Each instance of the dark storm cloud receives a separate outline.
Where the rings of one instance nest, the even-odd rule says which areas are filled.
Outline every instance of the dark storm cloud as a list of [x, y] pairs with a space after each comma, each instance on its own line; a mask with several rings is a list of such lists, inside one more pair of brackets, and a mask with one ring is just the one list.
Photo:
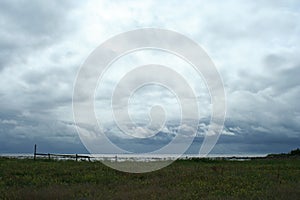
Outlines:
[[[284, 123], [278, 125], [272, 129], [265, 128], [260, 124], [256, 122], [237, 121], [228, 119], [225, 124], [223, 133], [221, 134], [219, 139], [211, 154], [255, 154], [262, 154], [286, 152], [290, 151], [290, 149], [297, 148], [300, 142], [300, 138], [297, 135], [299, 128]], [[178, 134], [184, 134], [181, 132], [177, 133], [178, 126], [173, 126], [174, 122], [169, 122], [167, 132], [160, 132], [152, 138], [141, 139], [128, 137], [124, 138], [119, 137], [116, 130], [107, 131], [108, 136], [112, 134], [110, 137], [111, 141], [122, 149], [137, 153], [142, 153], [157, 150], [166, 145]], [[199, 122], [202, 128], [198, 128], [198, 133], [193, 142], [186, 152], [186, 153], [198, 154], [204, 139], [205, 131], [208, 127], [209, 123], [209, 119], [205, 119]], [[176, 148], [175, 144], [174, 148]]]
[[3, 153], [31, 153], [34, 144], [38, 144], [39, 150], [47, 152], [54, 152], [52, 151], [70, 153], [79, 151], [84, 153], [86, 150], [83, 146], [76, 132], [75, 126], [71, 123], [56, 120], [52, 118], [44, 118], [33, 116], [24, 116], [24, 114], [16, 111], [8, 111], [0, 113], [0, 151]]

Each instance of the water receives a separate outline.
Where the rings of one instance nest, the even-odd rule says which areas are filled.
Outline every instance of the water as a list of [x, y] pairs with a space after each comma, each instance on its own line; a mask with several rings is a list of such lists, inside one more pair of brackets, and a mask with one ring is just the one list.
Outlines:
[[[149, 162], [154, 161], [171, 160], [175, 160], [179, 158], [181, 159], [198, 158], [202, 158], [197, 154], [186, 154], [182, 155], [170, 154], [77, 154], [79, 155], [90, 156], [92, 161], [116, 161], [120, 162], [127, 161], [134, 161]], [[210, 154], [206, 157], [213, 159], [224, 158], [226, 158], [230, 160], [238, 160], [242, 161], [247, 160], [252, 157], [263, 157], [267, 155], [265, 154], [214, 154]], [[33, 159], [33, 154], [25, 153], [11, 153], [7, 153], [5, 154], [0, 154], [0, 157], [5, 157], [16, 158], [20, 159], [31, 158]], [[51, 158], [61, 160], [66, 160], [73, 159], [75, 158], [59, 157], [51, 156]], [[37, 156], [39, 158], [43, 156]], [[82, 158], [82, 160], [87, 160], [83, 158]], [[71, 154], [74, 155], [76, 154]]]

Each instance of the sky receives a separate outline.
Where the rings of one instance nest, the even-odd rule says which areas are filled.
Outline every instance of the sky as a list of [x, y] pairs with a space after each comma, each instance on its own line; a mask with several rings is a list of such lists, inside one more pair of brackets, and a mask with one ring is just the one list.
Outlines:
[[[94, 126], [76, 124], [73, 119], [72, 100], [74, 85], [79, 69], [94, 49], [111, 37], [124, 32], [141, 28], [158, 28], [176, 31], [197, 42], [206, 52], [215, 64], [223, 81], [226, 97], [227, 110], [224, 128], [218, 141], [211, 153], [218, 154], [261, 154], [287, 152], [300, 146], [300, 107], [298, 102], [300, 98], [300, 2], [296, 0], [284, 0], [248, 1], [244, 0], [212, 1], [94, 1], [75, 1], [1, 0], [0, 6], [0, 153], [29, 153], [33, 151], [33, 145], [38, 144], [38, 151], [62, 153], [88, 153], [87, 149], [78, 135], [76, 128], [81, 128], [88, 132], [94, 131]], [[102, 124], [101, 128], [113, 142], [126, 150], [140, 153], [155, 150], [170, 142], [180, 126], [186, 136], [192, 129], [189, 124], [178, 124], [177, 114], [181, 114], [173, 93], [157, 86], [150, 86], [136, 92], [133, 96], [129, 111], [134, 119], [143, 124], [143, 120], [148, 120], [148, 110], [155, 103], [164, 104], [168, 119], [155, 138], [132, 138], [122, 134], [115, 125], [109, 107], [111, 91], [122, 75], [135, 66], [150, 63], [162, 63], [171, 66], [182, 74], [197, 92], [199, 107], [201, 111], [196, 136], [189, 150], [190, 153], [196, 153], [208, 128], [211, 109], [210, 96], [203, 80], [194, 76], [194, 72], [188, 68], [188, 64], [176, 56], [150, 50], [134, 52], [113, 63], [111, 68], [107, 71], [106, 78], [96, 92], [95, 99], [95, 111], [97, 118]], [[140, 125], [134, 131], [137, 137], [148, 135]], [[176, 88], [182, 89], [180, 84], [173, 83]]]

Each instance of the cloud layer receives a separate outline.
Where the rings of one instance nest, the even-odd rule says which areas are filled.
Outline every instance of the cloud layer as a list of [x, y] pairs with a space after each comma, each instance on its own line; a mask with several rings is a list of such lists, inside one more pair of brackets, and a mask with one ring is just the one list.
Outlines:
[[[31, 152], [34, 143], [38, 143], [44, 151], [67, 152], [87, 152], [77, 134], [72, 115], [72, 100], [73, 84], [80, 66], [94, 48], [110, 37], [122, 32], [145, 27], [153, 27], [171, 29], [186, 35], [200, 44], [214, 61], [223, 79], [227, 98], [227, 116], [224, 131], [212, 153], [264, 153], [288, 151], [300, 144], [300, 107], [298, 101], [300, 97], [300, 58], [300, 4], [297, 0], [277, 1], [210, 1], [185, 2], [175, 1], [100, 1], [75, 2], [71, 1], [10, 1], [2, 0], [0, 4], [0, 100], [0, 152]], [[99, 118], [111, 119], [112, 115], [108, 109], [110, 89], [123, 72], [118, 70], [118, 66], [126, 70], [135, 65], [151, 61], [162, 62], [174, 66], [179, 70], [183, 63], [165, 55], [161, 56], [151, 52], [147, 54], [138, 54], [134, 57], [128, 57], [117, 62], [111, 76], [106, 81], [96, 97], [96, 113], [100, 113]], [[176, 118], [172, 118], [160, 133], [155, 138], [139, 140], [124, 138], [109, 120], [104, 128], [114, 141], [123, 147], [135, 151], [155, 149], [168, 142], [176, 133], [177, 125]], [[198, 92], [200, 108], [203, 110], [197, 135], [189, 152], [195, 152], [202, 140], [208, 125], [210, 107], [209, 96], [203, 81], [193, 77], [193, 72], [183, 70], [185, 75]], [[133, 114], [137, 118], [146, 118], [147, 99], [158, 99], [176, 113], [177, 106], [172, 95], [152, 89], [143, 93], [133, 101]], [[91, 131], [95, 128], [85, 125], [81, 127]], [[190, 127], [184, 124], [187, 134]]]

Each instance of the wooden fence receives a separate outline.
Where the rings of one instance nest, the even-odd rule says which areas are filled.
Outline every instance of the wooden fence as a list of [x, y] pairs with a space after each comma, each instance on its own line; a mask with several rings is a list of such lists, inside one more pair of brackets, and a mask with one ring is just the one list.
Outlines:
[[51, 158], [63, 158], [76, 159], [74, 160], [78, 161], [78, 159], [84, 159], [90, 161], [92, 157], [86, 155], [72, 154], [61, 154], [45, 153], [38, 153], [37, 150], [37, 146], [35, 143], [34, 148], [34, 160], [36, 160], [37, 156], [47, 157], [50, 161]]

